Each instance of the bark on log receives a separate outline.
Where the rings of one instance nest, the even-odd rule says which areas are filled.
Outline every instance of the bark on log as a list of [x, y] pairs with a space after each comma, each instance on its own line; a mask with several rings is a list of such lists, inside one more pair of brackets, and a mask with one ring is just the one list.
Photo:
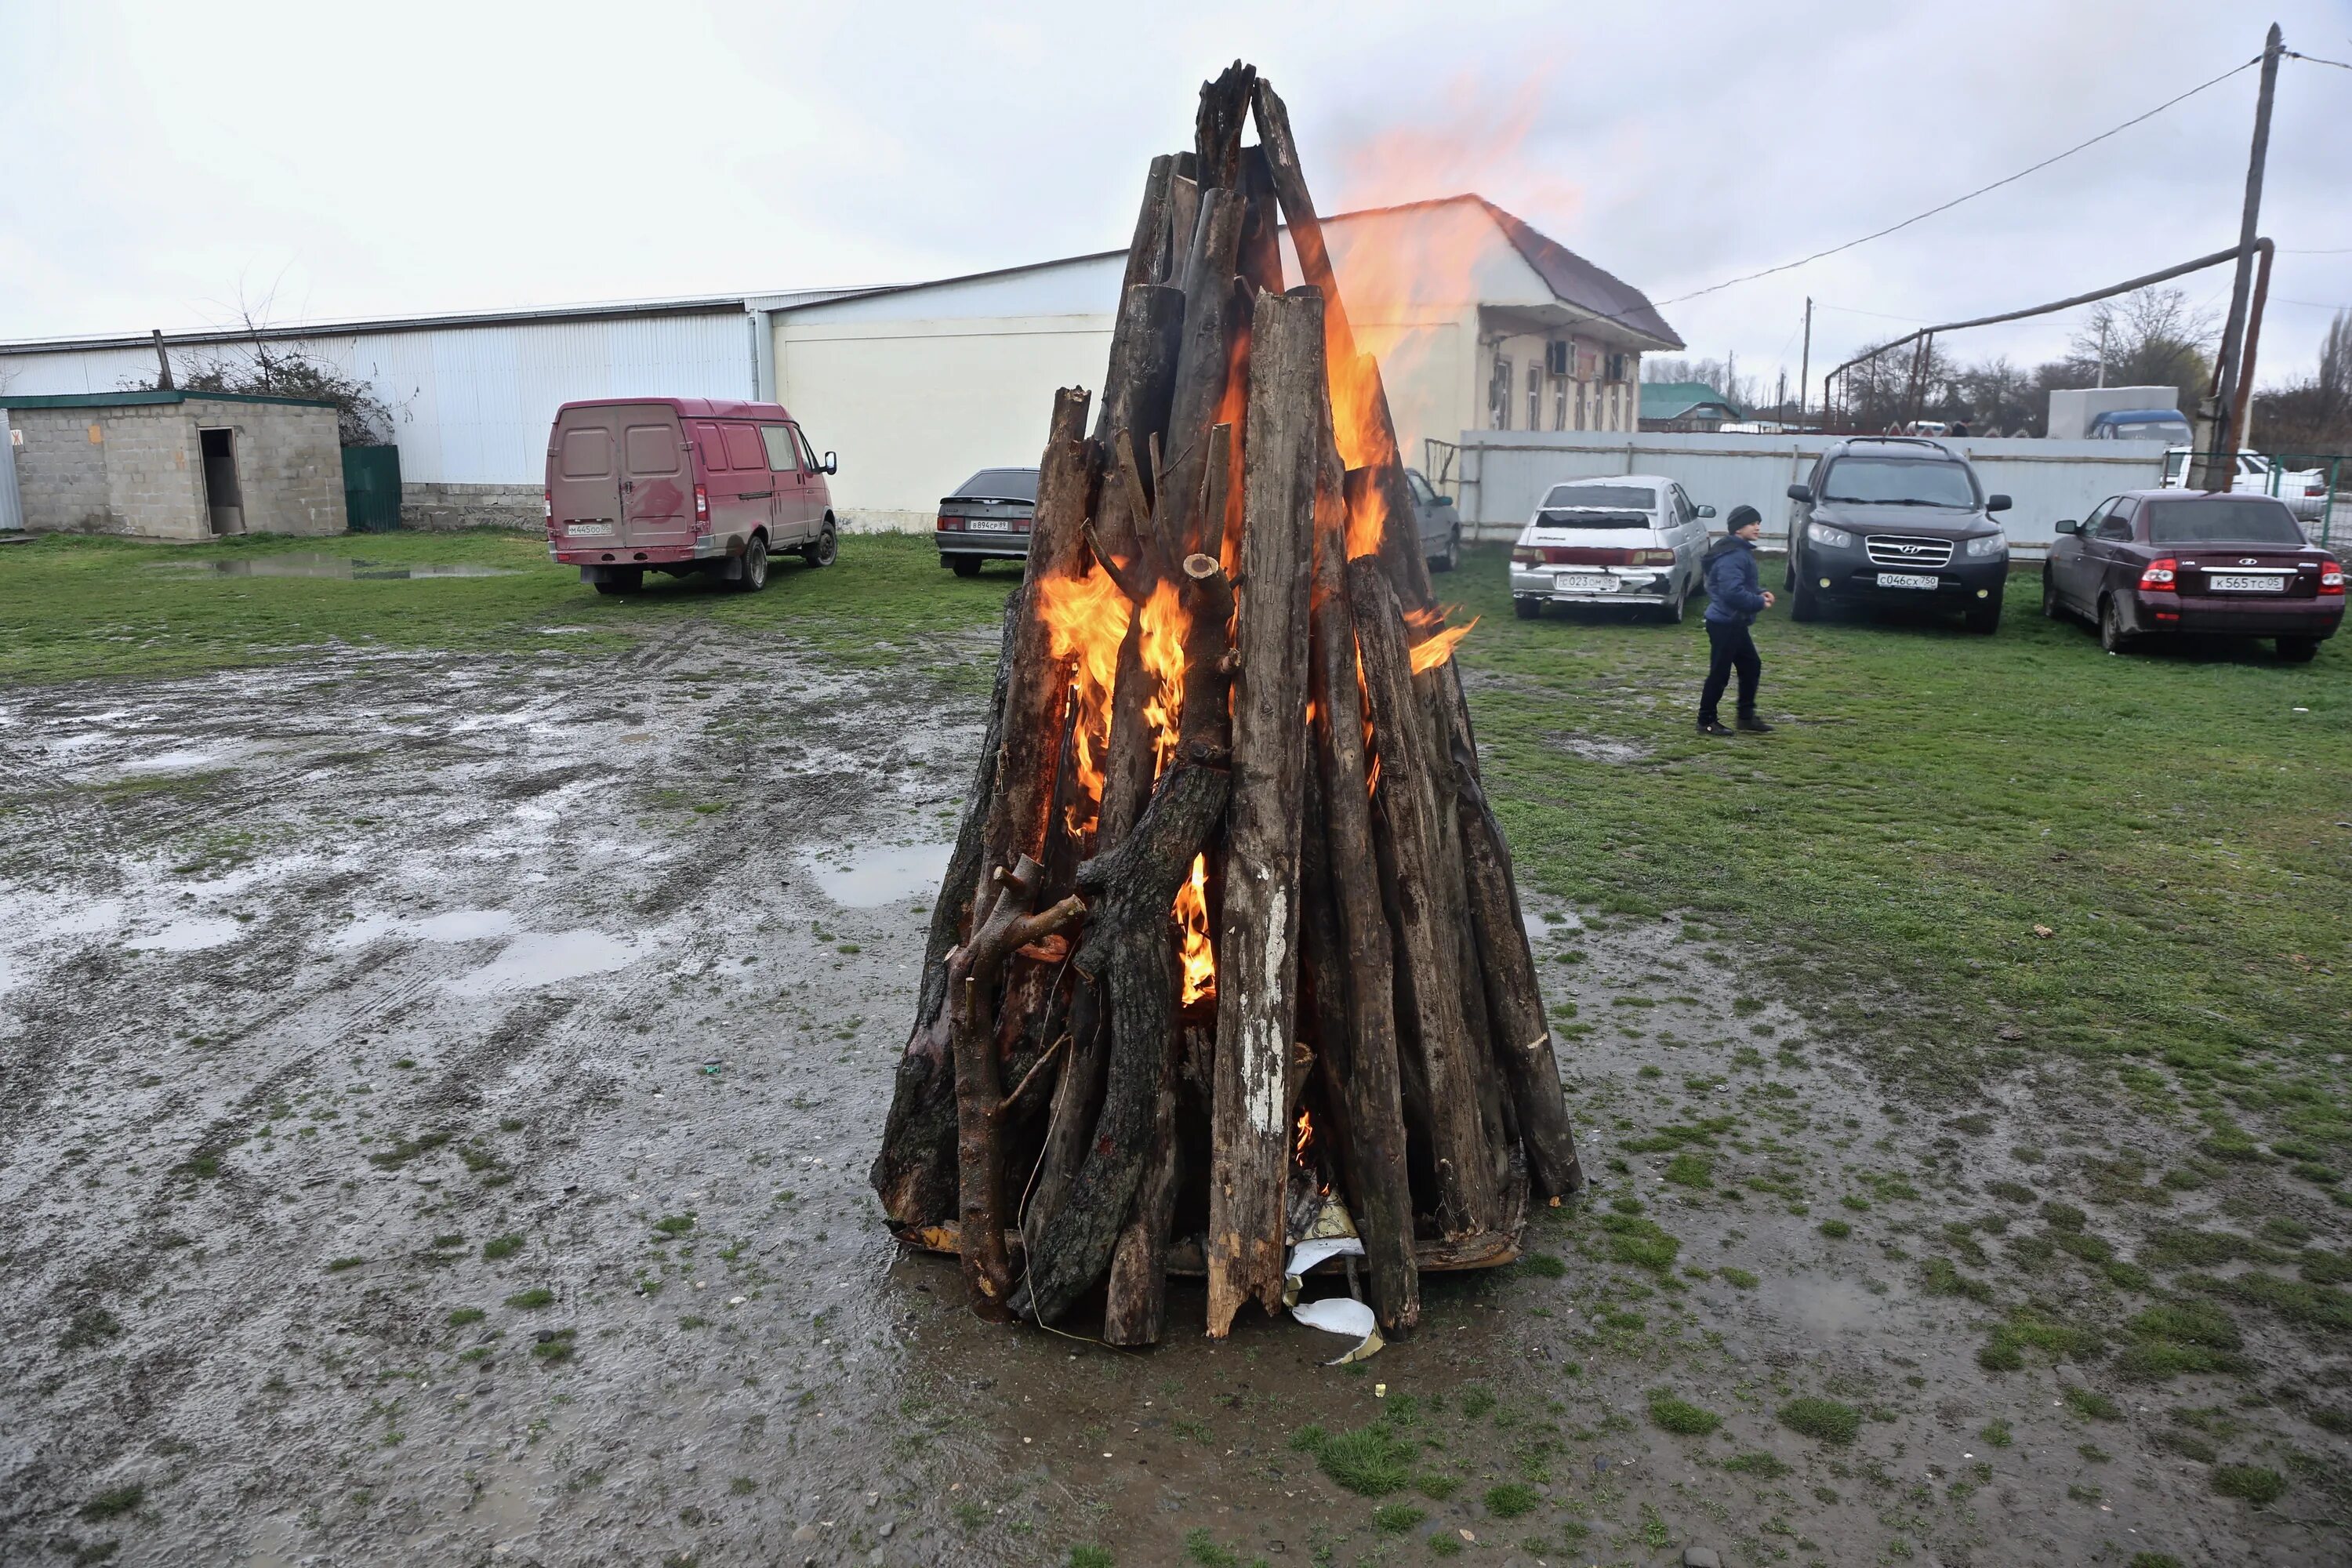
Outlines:
[[1001, 890], [990, 915], [950, 962], [950, 1012], [955, 1062], [958, 1113], [959, 1232], [966, 1280], [973, 1306], [983, 1317], [1008, 1321], [1013, 1282], [1004, 1231], [1003, 1137], [1009, 1102], [1001, 1083], [994, 998], [1004, 961], [1018, 947], [1065, 929], [1085, 912], [1077, 898], [1066, 898], [1043, 912], [1030, 912], [1044, 875], [1036, 860], [1024, 855], [1014, 868], [994, 874]]
[[1172, 560], [1201, 551], [1202, 535], [1198, 492], [1205, 468], [1207, 440], [1224, 398], [1233, 352], [1227, 318], [1243, 216], [1242, 199], [1233, 191], [1211, 189], [1202, 191], [1202, 206], [1184, 272], [1185, 318], [1169, 420], [1164, 465], [1157, 509], [1161, 543]]
[[1080, 866], [1079, 887], [1089, 895], [1092, 913], [1076, 963], [1101, 987], [1107, 1000], [1109, 1047], [1104, 1100], [1087, 1156], [1066, 1204], [1047, 1219], [1029, 1257], [1027, 1279], [1014, 1300], [1014, 1310], [1042, 1322], [1055, 1322], [1102, 1275], [1128, 1220], [1154, 1137], [1154, 1120], [1167, 1057], [1173, 1047], [1177, 974], [1174, 927], [1169, 914], [1176, 891], [1222, 816], [1230, 779], [1224, 769], [1186, 760], [1165, 775], [1135, 831], [1120, 847]]
[[1233, 783], [1226, 820], [1210, 1189], [1208, 1332], [1223, 1338], [1242, 1303], [1255, 1297], [1270, 1311], [1279, 1310], [1283, 1279], [1284, 1191], [1289, 1163], [1286, 1081], [1297, 1015], [1299, 853], [1310, 573], [1318, 461], [1325, 435], [1320, 297], [1309, 289], [1290, 296], [1259, 295], [1253, 315], [1245, 492], [1233, 699]]
[[[1170, 196], [1176, 160], [1173, 154], [1163, 154], [1151, 159], [1121, 282], [1121, 299], [1138, 286], [1155, 284], [1160, 280], [1160, 264], [1164, 254], [1168, 226]], [[1099, 425], [1096, 433], [1098, 439], [1108, 438], [1108, 429]], [[1105, 390], [1106, 406], [1108, 399], [1110, 383], [1107, 380]], [[1117, 363], [1117, 345], [1114, 342], [1113, 363]]]
[[1254, 293], [1285, 293], [1279, 239], [1280, 221], [1278, 201], [1268, 160], [1262, 146], [1253, 145], [1242, 150], [1241, 189], [1246, 205], [1236, 267], [1237, 274]]
[[1499, 1214], [1478, 1099], [1477, 1063], [1487, 1053], [1469, 1037], [1454, 973], [1457, 933], [1445, 928], [1442, 878], [1454, 868], [1435, 863], [1439, 837], [1432, 770], [1444, 764], [1412, 687], [1402, 607], [1379, 562], [1368, 557], [1349, 563], [1348, 594], [1370, 708], [1381, 774], [1378, 785], [1394, 874], [1399, 1018], [1426, 1084], [1426, 1105], [1436, 1177], [1436, 1218], [1441, 1233], [1454, 1237], [1496, 1222]]
[[1070, 680], [1069, 662], [1054, 658], [1043, 614], [1041, 584], [1048, 579], [1076, 575], [1085, 543], [1085, 521], [1093, 506], [1100, 450], [1083, 436], [1090, 396], [1081, 389], [1065, 388], [1056, 393], [1051, 429], [1043, 458], [1003, 723], [996, 785], [982, 840], [982, 872], [971, 900], [974, 930], [984, 921], [996, 894], [993, 869], [1041, 855], [1059, 756]]
[[[1473, 1055], [1470, 1079], [1475, 1085], [1489, 1181], [1499, 1193], [1509, 1179], [1509, 1158], [1513, 1144], [1505, 1107], [1505, 1083], [1490, 1058], [1492, 1036], [1482, 955], [1475, 941], [1464, 870], [1458, 788], [1449, 711], [1441, 704], [1440, 687], [1446, 669], [1434, 668], [1413, 674], [1412, 682], [1433, 742], [1428, 776], [1435, 806], [1430, 888], [1438, 909], [1437, 927], [1452, 942], [1442, 954], [1443, 974], [1455, 989]], [[1418, 640], [1408, 631], [1408, 644]]]
[[973, 781], [961, 813], [956, 842], [931, 912], [915, 1020], [896, 1073], [893, 1100], [869, 1178], [891, 1226], [902, 1231], [943, 1223], [956, 1208], [955, 1142], [956, 1119], [951, 1047], [945, 1019], [949, 954], [963, 940], [973, 889], [979, 881], [984, 817], [994, 795], [1002, 724], [1020, 608], [1019, 595], [1009, 596], [1001, 626], [999, 659]]
[[1202, 83], [1196, 118], [1195, 152], [1202, 187], [1238, 188], [1242, 132], [1251, 110], [1257, 79], [1255, 68], [1237, 59], [1213, 81]]
[[1458, 669], [1451, 659], [1440, 670], [1449, 721], [1451, 761], [1456, 782], [1466, 888], [1475, 942], [1483, 955], [1493, 1047], [1512, 1096], [1530, 1181], [1538, 1198], [1563, 1197], [1581, 1189], [1585, 1182], [1563, 1096], [1555, 1043], [1546, 1022], [1539, 982], [1517, 892], [1508, 846], [1478, 777], [1475, 738]]
[[1157, 1344], [1165, 1331], [1167, 1268], [1170, 1235], [1184, 1163], [1175, 1133], [1176, 1090], [1173, 1051], [1152, 1111], [1156, 1131], [1129, 1223], [1117, 1242], [1109, 1269], [1103, 1337], [1108, 1343], [1125, 1346]]
[[[1339, 458], [1327, 439], [1318, 486], [1311, 680], [1317, 716], [1314, 730], [1322, 789], [1328, 866], [1346, 978], [1345, 1058], [1331, 1068], [1344, 1090], [1347, 1121], [1342, 1173], [1366, 1252], [1372, 1306], [1383, 1327], [1405, 1331], [1417, 1324], [1420, 1310], [1400, 1071], [1391, 938], [1379, 886], [1364, 742], [1362, 692], [1357, 678], [1357, 647], [1347, 589], [1344, 555], [1346, 516]], [[1325, 1036], [1327, 1058], [1335, 1043]]]

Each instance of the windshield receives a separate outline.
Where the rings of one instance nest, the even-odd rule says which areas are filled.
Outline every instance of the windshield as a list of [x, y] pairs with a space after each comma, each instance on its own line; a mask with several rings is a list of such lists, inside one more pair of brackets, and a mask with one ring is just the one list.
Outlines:
[[1978, 504], [1973, 480], [1964, 465], [1948, 461], [1846, 457], [1833, 462], [1825, 479], [1821, 499], [1827, 501], [1950, 508], [1973, 510]]
[[2161, 544], [2242, 543], [2301, 546], [2306, 543], [2300, 526], [2284, 504], [2267, 498], [2214, 498], [2205, 500], [2160, 501], [2150, 504], [2150, 542]]
[[1547, 528], [1598, 530], [1655, 529], [1655, 520], [1650, 514], [1597, 510], [1563, 510], [1546, 509], [1538, 514], [1538, 525]]
[[2118, 420], [2105, 426], [2103, 433], [2110, 438], [2121, 440], [2158, 440], [2174, 443], [2189, 440], [2190, 433], [2185, 420], [2175, 417], [2165, 419]]
[[1038, 470], [1027, 468], [995, 468], [978, 471], [954, 492], [955, 498], [1035, 500]]
[[1646, 486], [1601, 484], [1562, 485], [1554, 486], [1542, 504], [1547, 512], [1553, 509], [1576, 508], [1626, 509], [1643, 511], [1654, 510], [1657, 504], [1656, 490]]

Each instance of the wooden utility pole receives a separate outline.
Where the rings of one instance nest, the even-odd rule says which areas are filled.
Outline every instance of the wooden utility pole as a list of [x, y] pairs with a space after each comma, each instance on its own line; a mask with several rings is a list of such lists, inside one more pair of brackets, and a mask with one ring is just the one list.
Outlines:
[[1811, 297], [1807, 297], [1805, 302], [1803, 345], [1801, 357], [1801, 372], [1799, 379], [1800, 403], [1797, 414], [1801, 425], [1805, 413], [1810, 362], [1810, 341], [1813, 302]]
[[159, 366], [158, 389], [163, 391], [176, 390], [173, 373], [162, 331], [160, 328], [152, 330], [152, 342]]
[[2200, 408], [2198, 454], [2187, 487], [2197, 490], [2230, 490], [2233, 482], [2239, 436], [2233, 413], [2240, 371], [2240, 342], [2247, 322], [2258, 233], [2260, 204], [2278, 67], [2284, 49], [2282, 29], [2273, 22], [2268, 32], [2263, 53], [2231, 300], [2222, 336], [2211, 394]]

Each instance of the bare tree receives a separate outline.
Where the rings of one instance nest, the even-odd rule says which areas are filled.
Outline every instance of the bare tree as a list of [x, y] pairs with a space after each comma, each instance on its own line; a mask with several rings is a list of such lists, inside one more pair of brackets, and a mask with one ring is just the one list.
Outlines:
[[[184, 353], [174, 358], [174, 378], [180, 390], [310, 398], [333, 403], [337, 411], [340, 443], [346, 447], [392, 444], [394, 414], [373, 386], [317, 356], [299, 342], [272, 331], [267, 319], [268, 302], [240, 307], [241, 342], [199, 353]], [[153, 390], [159, 378], [151, 376], [124, 383], [129, 389]]]
[[2264, 433], [2267, 447], [2276, 449], [2320, 455], [2352, 454], [2352, 312], [2338, 311], [2322, 337], [2316, 373], [2285, 386], [2256, 394], [2254, 422]]
[[2211, 348], [2218, 343], [2219, 323], [2210, 312], [2192, 310], [2183, 290], [2171, 288], [2150, 288], [2095, 303], [2071, 342], [2069, 358], [2078, 374], [2088, 373], [2078, 384], [2092, 384], [2103, 365], [2107, 385], [2170, 385], [2179, 392], [2179, 408], [2193, 408], [2210, 383], [2212, 372]]

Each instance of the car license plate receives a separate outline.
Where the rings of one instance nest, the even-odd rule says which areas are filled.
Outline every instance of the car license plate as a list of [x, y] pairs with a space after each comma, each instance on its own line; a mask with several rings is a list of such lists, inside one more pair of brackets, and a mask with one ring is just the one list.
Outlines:
[[1008, 520], [997, 519], [967, 519], [965, 526], [968, 531], [979, 531], [1011, 532], [1012, 525]]
[[1935, 591], [1939, 584], [1939, 579], [1933, 575], [1887, 573], [1877, 574], [1877, 586], [1885, 588]]
[[1559, 574], [1555, 575], [1555, 591], [1561, 593], [1612, 593], [1617, 591], [1618, 584], [1615, 578], [1608, 575]]
[[610, 536], [614, 531], [613, 525], [605, 522], [577, 522], [567, 524], [567, 534], [572, 537], [602, 537]]
[[2272, 593], [2284, 592], [2286, 580], [2281, 577], [2231, 574], [2209, 574], [2207, 581], [2210, 588], [2218, 592], [2243, 592]]

